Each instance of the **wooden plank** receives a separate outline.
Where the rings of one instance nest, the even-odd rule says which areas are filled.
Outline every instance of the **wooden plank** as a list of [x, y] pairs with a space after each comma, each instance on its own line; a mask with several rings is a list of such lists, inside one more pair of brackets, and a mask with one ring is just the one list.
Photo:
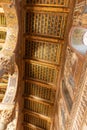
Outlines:
[[29, 79], [28, 81], [26, 78], [25, 82], [28, 82], [33, 83], [40, 86], [53, 89], [54, 90], [56, 90], [56, 86], [52, 85], [42, 84], [44, 83], [38, 82], [35, 80], [36, 81], [32, 80]]
[[51, 68], [56, 69], [57, 72], [59, 72], [59, 66], [57, 66], [50, 64], [38, 61], [27, 59], [25, 59], [25, 62], [33, 64], [37, 64], [43, 66], [45, 66]]
[[48, 121], [46, 117], [40, 114], [38, 114], [33, 112], [29, 112], [27, 109], [25, 112], [24, 110], [24, 114], [32, 115], [32, 116], [45, 120], [49, 122], [47, 123], [51, 123], [53, 121], [49, 118], [48, 117]]
[[32, 130], [45, 130], [41, 128], [29, 123], [25, 122], [24, 121], [23, 126], [29, 127], [27, 128], [32, 128]]
[[[32, 5], [33, 6], [35, 6], [38, 7], [36, 6], [41, 7], [48, 7], [61, 8], [65, 8], [70, 6], [68, 6], [56, 4], [25, 4], [25, 6], [29, 6], [28, 7]], [[67, 1], [66, 4], [67, 5]]]
[[68, 8], [58, 8], [60, 7], [56, 8], [51, 7], [49, 8], [45, 7], [41, 8], [43, 7], [30, 6], [25, 6], [24, 9], [27, 10], [33, 11], [37, 11], [41, 12], [39, 11], [46, 12], [52, 12], [59, 13], [57, 12], [62, 13], [69, 13], [70, 11], [70, 9]]
[[33, 34], [33, 36], [26, 34], [24, 34], [24, 38], [32, 40], [36, 40], [34, 41], [38, 40], [36, 41], [40, 40], [38, 41], [42, 40], [40, 41], [45, 41], [53, 43], [57, 43], [64, 44], [64, 40], [60, 39], [56, 38], [58, 39], [46, 37], [34, 36]]
[[33, 115], [35, 115], [41, 117], [43, 119], [47, 120], [48, 122], [52, 122], [51, 119], [51, 118], [45, 116], [35, 112], [25, 109], [24, 108], [24, 113], [29, 113]]
[[48, 101], [48, 100], [43, 99], [38, 97], [32, 96], [24, 96], [24, 100], [25, 99], [36, 101], [43, 104], [48, 105], [53, 105], [53, 103]]

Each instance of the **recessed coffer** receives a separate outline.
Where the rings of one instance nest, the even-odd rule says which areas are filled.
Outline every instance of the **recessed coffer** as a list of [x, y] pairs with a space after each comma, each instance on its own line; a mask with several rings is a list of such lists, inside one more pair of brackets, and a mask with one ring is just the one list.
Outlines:
[[26, 79], [32, 79], [46, 83], [55, 84], [56, 86], [56, 83], [58, 71], [55, 67], [49, 66], [45, 64], [42, 64], [38, 62], [27, 62], [29, 61], [25, 62], [25, 75]]
[[47, 12], [43, 12], [39, 11], [41, 12], [36, 11], [34, 12], [29, 10], [29, 11], [26, 12], [25, 25], [26, 25], [25, 28], [25, 32], [32, 35], [38, 35], [36, 36], [40, 35], [38, 36], [50, 37], [63, 39], [64, 38], [65, 30], [67, 22], [67, 13], [63, 13]]
[[33, 82], [29, 82], [27, 81], [25, 82], [24, 95], [29, 96], [27, 95], [37, 97], [43, 99], [44, 99], [52, 103], [54, 102], [56, 89], [53, 88], [53, 86], [48, 86], [44, 84], [40, 84], [39, 82], [39, 84], [35, 82], [31, 81]]
[[24, 116], [24, 122], [30, 123], [31, 124], [36, 125], [36, 126], [46, 130], [50, 130], [50, 122], [49, 122], [46, 120], [41, 118], [41, 117], [34, 115], [25, 113]]
[[59, 66], [60, 62], [61, 54], [62, 46], [63, 46], [61, 41], [56, 42], [58, 43], [53, 42], [55, 43], [51, 42], [44, 41], [36, 40], [37, 39], [33, 40], [29, 38], [30, 39], [26, 39], [25, 42], [25, 48], [24, 46], [25, 50], [25, 57], [26, 59], [30, 58], [31, 59], [42, 60], [49, 63], [58, 64]]

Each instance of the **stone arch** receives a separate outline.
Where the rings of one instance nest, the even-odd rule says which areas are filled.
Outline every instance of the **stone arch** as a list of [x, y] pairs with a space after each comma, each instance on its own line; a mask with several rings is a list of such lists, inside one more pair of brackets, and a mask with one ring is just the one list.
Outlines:
[[[11, 0], [2, 0], [1, 2], [0, 0], [0, 4], [4, 10], [6, 18], [7, 26], [7, 33], [5, 43], [1, 51], [0, 52], [0, 78], [3, 74], [8, 73], [9, 75], [9, 77], [7, 89], [3, 100], [0, 104], [0, 130], [7, 130], [11, 129], [8, 127], [12, 126], [11, 127], [15, 125], [15, 129], [16, 129], [16, 125], [17, 115], [16, 111], [18, 107], [16, 99], [17, 88], [18, 86], [18, 67], [15, 60], [15, 49], [17, 45], [18, 33], [19, 28], [18, 27], [18, 21], [17, 14], [15, 6], [15, 1]], [[12, 125], [13, 122], [14, 125]], [[11, 122], [12, 120], [12, 123]]]

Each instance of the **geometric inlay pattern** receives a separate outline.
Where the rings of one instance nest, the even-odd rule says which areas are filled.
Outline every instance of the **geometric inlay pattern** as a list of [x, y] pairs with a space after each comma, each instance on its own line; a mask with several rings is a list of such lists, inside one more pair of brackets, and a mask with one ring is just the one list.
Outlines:
[[29, 110], [40, 114], [43, 115], [50, 117], [51, 117], [52, 113], [52, 106], [48, 105], [50, 104], [43, 103], [36, 101], [35, 101], [32, 99], [24, 99], [24, 108]]
[[58, 13], [48, 12], [50, 13], [46, 12], [48, 13], [44, 12], [26, 12], [26, 17], [25, 22], [26, 20], [26, 25], [25, 30], [26, 28], [25, 32], [30, 34], [33, 35], [38, 35], [50, 37], [54, 37], [62, 39], [64, 38], [66, 23], [67, 23], [66, 19], [67, 21], [67, 13]]
[[49, 121], [39, 118], [41, 117], [30, 114], [26, 114], [28, 113], [24, 114], [24, 121], [31, 124], [36, 125], [36, 126], [41, 128], [45, 130], [50, 130], [50, 123], [47, 122]]
[[26, 79], [30, 79], [28, 78], [32, 79], [39, 80], [43, 82], [54, 84], [56, 84], [57, 74], [57, 70], [55, 68], [44, 65], [37, 62], [31, 62], [33, 63], [25, 62], [25, 75]]
[[62, 46], [60, 42], [60, 44], [56, 43], [53, 43], [42, 41], [37, 40], [39, 41], [34, 40], [36, 41], [30, 40], [26, 40], [25, 43], [25, 56], [26, 58], [35, 59], [45, 60], [53, 63], [58, 64], [60, 63], [61, 47]]
[[53, 103], [55, 98], [55, 90], [54, 90], [51, 88], [44, 85], [44, 86], [39, 84], [39, 85], [35, 83], [25, 82], [24, 94], [27, 96], [27, 95], [31, 96], [35, 96], [49, 101]]

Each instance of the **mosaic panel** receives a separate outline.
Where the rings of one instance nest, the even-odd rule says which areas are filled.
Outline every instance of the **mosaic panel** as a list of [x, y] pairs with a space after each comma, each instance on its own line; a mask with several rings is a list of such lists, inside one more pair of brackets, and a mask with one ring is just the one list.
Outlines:
[[48, 88], [44, 85], [45, 86], [39, 85], [38, 85], [34, 83], [25, 82], [24, 94], [29, 96], [30, 95], [34, 96], [45, 99], [51, 102], [54, 102], [55, 98], [55, 90], [51, 89], [53, 88]]
[[47, 120], [42, 119], [38, 116], [28, 114], [24, 114], [24, 121], [28, 123], [30, 123], [38, 127], [40, 127], [46, 130], [50, 130], [50, 123], [47, 122], [49, 121], [45, 121]]
[[63, 45], [56, 43], [52, 43], [41, 41], [34, 41], [26, 40], [25, 43], [25, 56], [26, 58], [37, 59], [44, 60], [57, 64], [61, 63], [60, 62], [61, 49], [62, 47], [61, 46]]
[[25, 64], [25, 76], [27, 79], [32, 78], [36, 80], [38, 80], [48, 83], [55, 84], [56, 83], [57, 75], [57, 70], [54, 68], [49, 67], [45, 65], [39, 64], [41, 63], [36, 62], [32, 63], [34, 62], [31, 63], [27, 62]]
[[48, 105], [43, 103], [40, 103], [36, 101], [34, 101], [30, 99], [31, 100], [27, 99], [24, 99], [24, 108], [37, 113], [41, 114], [45, 116], [49, 116], [50, 117], [52, 113], [52, 105], [51, 107], [48, 103]]
[[69, 0], [26, 0], [26, 3], [29, 4], [52, 4], [62, 6], [68, 6]]
[[63, 39], [64, 37], [65, 30], [67, 17], [67, 13], [55, 13], [49, 12], [51, 13], [41, 12], [26, 12], [26, 25], [25, 23], [26, 27], [25, 26], [26, 30], [26, 33], [28, 33], [32, 35], [40, 35], [38, 36], [42, 35], [40, 36], [54, 37]]

